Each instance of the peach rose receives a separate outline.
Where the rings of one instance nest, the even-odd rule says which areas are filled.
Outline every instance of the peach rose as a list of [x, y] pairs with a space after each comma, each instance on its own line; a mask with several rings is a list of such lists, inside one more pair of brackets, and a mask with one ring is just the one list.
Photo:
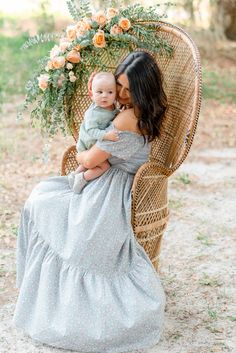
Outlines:
[[48, 61], [47, 66], [48, 69], [50, 70], [54, 69], [52, 61], [50, 61], [52, 60]]
[[77, 37], [84, 34], [89, 30], [91, 29], [91, 27], [89, 23], [84, 19], [83, 19], [77, 23], [75, 27], [76, 27], [77, 35]]
[[100, 26], [104, 26], [106, 23], [106, 18], [105, 14], [101, 11], [100, 11], [96, 14], [94, 14], [92, 18], [93, 18], [93, 20], [97, 22]]
[[80, 51], [81, 47], [81, 46], [82, 45], [78, 44], [72, 48], [74, 49], [72, 50]]
[[45, 68], [46, 71], [53, 70], [53, 68], [54, 68], [52, 64], [52, 60], [49, 60], [47, 63], [46, 67]]
[[71, 50], [67, 55], [66, 59], [68, 59], [66, 60], [72, 63], [78, 63], [82, 60], [81, 59], [80, 53], [75, 50]]
[[118, 25], [125, 31], [129, 30], [130, 26], [131, 28], [131, 24], [129, 20], [129, 19], [122, 17], [119, 21]]
[[59, 57], [55, 57], [53, 60], [52, 58], [52, 64], [54, 69], [59, 69], [65, 66], [65, 58], [62, 56], [57, 56]]
[[72, 40], [76, 39], [76, 26], [72, 25], [69, 25], [66, 30], [67, 35], [67, 39], [69, 39], [70, 41], [74, 41]]
[[123, 32], [122, 28], [120, 27], [116, 24], [115, 25], [114, 24], [110, 30], [110, 33], [113, 35], [120, 34], [124, 33]]
[[37, 78], [38, 80], [38, 85], [40, 88], [41, 89], [44, 91], [48, 86], [49, 76], [48, 74], [42, 74]]
[[93, 43], [95, 47], [100, 48], [102, 48], [106, 46], [104, 31], [100, 30], [98, 30], [98, 32], [94, 35], [93, 39]]
[[119, 11], [118, 9], [112, 8], [108, 8], [106, 13], [107, 17], [109, 20], [115, 16], [118, 15]]
[[60, 55], [61, 53], [60, 47], [57, 45], [56, 45], [51, 49], [50, 54], [50, 58], [53, 59], [55, 57]]

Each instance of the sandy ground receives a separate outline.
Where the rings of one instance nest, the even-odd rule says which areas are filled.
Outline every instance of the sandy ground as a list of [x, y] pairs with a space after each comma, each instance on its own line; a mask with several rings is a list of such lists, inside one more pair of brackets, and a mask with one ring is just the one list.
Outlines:
[[[144, 351], [146, 353], [191, 353], [236, 352], [236, 338], [235, 323], [236, 319], [235, 300], [235, 260], [236, 224], [235, 217], [236, 202], [235, 198], [236, 182], [236, 145], [235, 141], [236, 121], [235, 123], [236, 107], [230, 104], [226, 105], [211, 101], [203, 104], [199, 126], [193, 147], [186, 161], [170, 179], [169, 186], [169, 201], [171, 216], [162, 246], [160, 274], [167, 298], [165, 329], [161, 342], [157, 346]], [[70, 352], [49, 347], [35, 342], [13, 327], [11, 321], [17, 295], [15, 284], [15, 256], [16, 236], [20, 209], [29, 192], [38, 181], [49, 175], [59, 174], [61, 156], [66, 147], [72, 143], [71, 139], [58, 137], [53, 144], [51, 152], [51, 164], [42, 164], [41, 153], [43, 144], [38, 132], [29, 128], [27, 119], [18, 123], [15, 120], [15, 104], [21, 99], [16, 96], [16, 101], [4, 105], [0, 120], [0, 155], [1, 159], [0, 174], [1, 205], [0, 210], [0, 286], [1, 305], [0, 314], [0, 353], [49, 353]]]

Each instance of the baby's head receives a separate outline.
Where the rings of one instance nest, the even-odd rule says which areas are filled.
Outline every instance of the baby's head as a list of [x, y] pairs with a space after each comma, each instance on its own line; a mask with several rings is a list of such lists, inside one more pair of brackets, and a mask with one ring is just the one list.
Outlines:
[[99, 107], [106, 108], [111, 108], [113, 105], [116, 98], [116, 83], [115, 78], [113, 74], [109, 72], [98, 72], [94, 77], [92, 83], [92, 99]]

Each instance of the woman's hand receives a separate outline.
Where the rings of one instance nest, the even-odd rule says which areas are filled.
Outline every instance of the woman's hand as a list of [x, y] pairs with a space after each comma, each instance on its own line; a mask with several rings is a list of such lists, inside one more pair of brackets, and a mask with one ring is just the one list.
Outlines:
[[94, 76], [98, 73], [96, 71], [92, 72], [92, 73], [89, 78], [87, 86], [88, 88], [88, 94], [91, 99], [92, 95], [92, 82], [94, 78]]
[[110, 157], [111, 154], [100, 149], [95, 145], [93, 145], [90, 150], [86, 151], [84, 151], [76, 155], [76, 158], [77, 162], [87, 169], [91, 169], [94, 168], [99, 165]]

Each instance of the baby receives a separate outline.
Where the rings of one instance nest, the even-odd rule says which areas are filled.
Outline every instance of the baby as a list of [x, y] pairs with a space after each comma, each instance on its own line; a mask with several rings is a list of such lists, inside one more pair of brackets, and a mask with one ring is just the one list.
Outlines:
[[[107, 132], [105, 130], [118, 112], [114, 105], [116, 97], [116, 83], [114, 75], [108, 72], [99, 72], [94, 77], [92, 83], [92, 97], [93, 102], [85, 113], [84, 121], [82, 122], [76, 147], [78, 153], [87, 150], [99, 140], [105, 140], [116, 141], [119, 139], [118, 132], [114, 130]], [[91, 169], [87, 169], [80, 165], [75, 172], [70, 173], [68, 177], [70, 187], [72, 188], [75, 193], [80, 193], [85, 185], [86, 185], [88, 180], [92, 180], [100, 176], [111, 167], [107, 160], [98, 166]]]

